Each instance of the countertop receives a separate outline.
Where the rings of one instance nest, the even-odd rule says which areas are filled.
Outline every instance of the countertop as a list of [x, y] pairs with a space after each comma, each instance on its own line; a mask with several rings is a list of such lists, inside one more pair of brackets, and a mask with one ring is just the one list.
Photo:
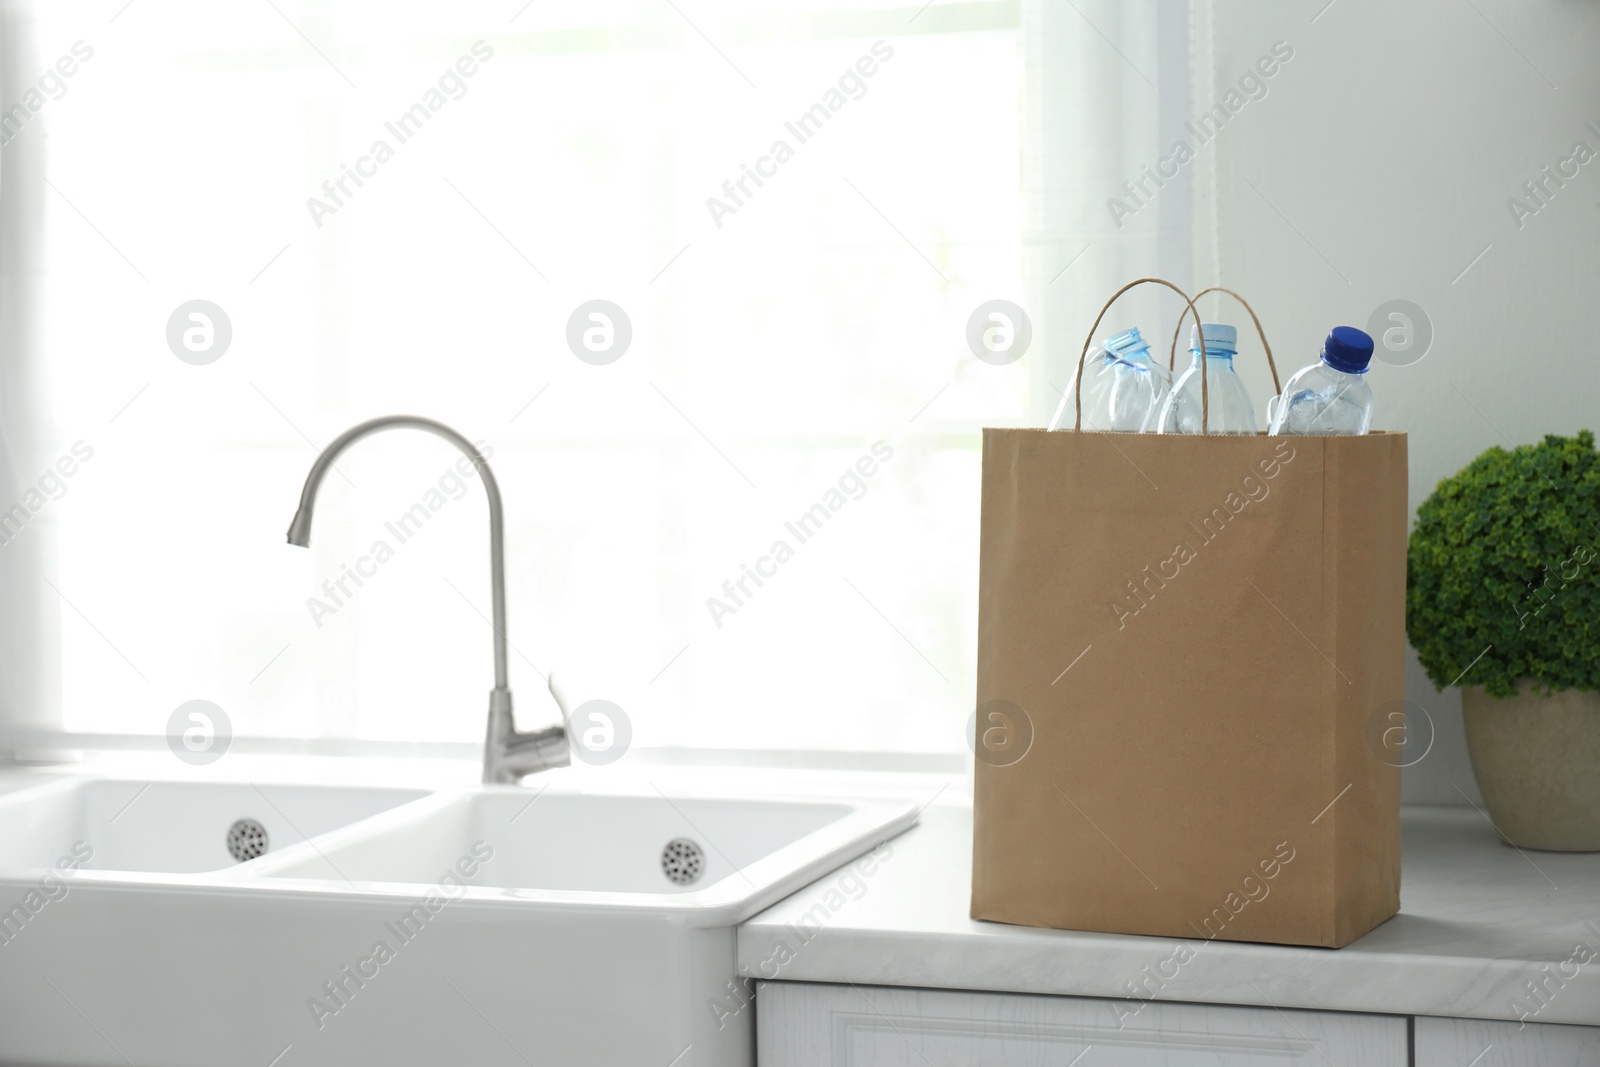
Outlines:
[[[1600, 855], [1520, 851], [1501, 843], [1486, 817], [1471, 807], [1404, 810], [1401, 912], [1362, 938], [1339, 950], [1214, 941], [1188, 941], [1194, 953], [1154, 995], [1159, 1000], [1600, 1025]], [[1173, 939], [1037, 929], [974, 921], [968, 917], [971, 862], [971, 808], [951, 805], [929, 807], [920, 822], [867, 862], [856, 861], [751, 919], [739, 929], [738, 952], [741, 975], [771, 979], [1124, 998], [1179, 947]], [[1545, 991], [1536, 1000], [1524, 986], [1541, 982]]]

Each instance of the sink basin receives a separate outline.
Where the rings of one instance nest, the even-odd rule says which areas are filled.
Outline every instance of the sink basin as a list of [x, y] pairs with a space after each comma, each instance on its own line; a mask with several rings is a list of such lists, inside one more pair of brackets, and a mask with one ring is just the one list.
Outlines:
[[[108, 1067], [141, 1062], [177, 1067], [444, 1063], [752, 1067], [755, 1053], [751, 982], [737, 977], [736, 924], [912, 826], [918, 813], [911, 801], [765, 798], [581, 788], [557, 774], [547, 786], [482, 786], [442, 792], [181, 783], [94, 782], [51, 785], [0, 800], [0, 1062]], [[259, 819], [274, 847], [265, 856], [235, 865], [225, 846], [227, 830], [241, 816]], [[41, 873], [78, 839], [93, 844], [92, 870]], [[796, 929], [792, 951], [803, 954], [811, 931]]]
[[136, 872], [192, 873], [220, 870], [241, 862], [229, 851], [229, 831], [235, 832], [234, 848], [245, 859], [300, 842], [426, 795], [425, 791], [338, 786], [89, 779], [67, 779], [0, 797], [0, 870], [52, 868], [71, 856], [79, 869]]
[[[810, 879], [838, 864], [836, 848], [881, 813], [861, 813], [851, 804], [651, 795], [594, 795], [487, 788], [400, 813], [378, 834], [357, 831], [323, 840], [316, 849], [299, 849], [262, 864], [257, 873], [285, 878], [400, 884], [396, 892], [419, 895], [466, 856], [475, 870], [450, 889], [475, 899], [505, 898], [699, 911], [703, 922], [737, 922], [764, 905], [779, 880]], [[708, 908], [724, 909], [713, 917]]]

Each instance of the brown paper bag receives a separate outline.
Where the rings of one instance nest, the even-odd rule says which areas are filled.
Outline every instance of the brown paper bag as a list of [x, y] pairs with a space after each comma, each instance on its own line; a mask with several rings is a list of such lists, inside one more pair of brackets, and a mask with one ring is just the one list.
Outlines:
[[1377, 433], [1360, 437], [1185, 436], [989, 429], [984, 432], [972, 918], [1031, 926], [1338, 947], [1349, 943], [1399, 910], [1399, 769], [1372, 740], [1404, 698], [1403, 671], [1407, 462], [1405, 434]]

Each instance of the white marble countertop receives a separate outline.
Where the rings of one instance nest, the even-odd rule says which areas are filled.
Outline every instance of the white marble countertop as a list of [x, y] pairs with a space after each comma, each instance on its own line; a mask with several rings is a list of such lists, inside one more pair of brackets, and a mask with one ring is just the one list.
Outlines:
[[[1403, 814], [1402, 912], [1358, 941], [1338, 950], [1199, 940], [1187, 942], [1194, 955], [1179, 966], [1169, 962], [1181, 943], [1165, 938], [1046, 930], [975, 921], [968, 918], [971, 860], [971, 809], [953, 805], [926, 809], [919, 825], [895, 840], [875, 859], [843, 868], [743, 924], [737, 941], [741, 974], [791, 980], [1127, 998], [1136, 982], [1160, 1000], [1600, 1025], [1600, 855], [1521, 852], [1502, 844], [1484, 816], [1470, 808], [1407, 808]], [[1544, 985], [1537, 1000], [1524, 983]]]

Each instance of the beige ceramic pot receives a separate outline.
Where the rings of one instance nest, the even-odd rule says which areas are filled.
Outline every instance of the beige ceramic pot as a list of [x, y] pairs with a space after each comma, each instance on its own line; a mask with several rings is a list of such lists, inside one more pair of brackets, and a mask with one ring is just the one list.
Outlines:
[[1600, 693], [1563, 691], [1550, 696], [1535, 695], [1526, 681], [1515, 696], [1498, 700], [1477, 687], [1462, 690], [1462, 703], [1466, 737], [1474, 773], [1496, 828], [1511, 844], [1525, 848], [1566, 851], [1600, 851]]

